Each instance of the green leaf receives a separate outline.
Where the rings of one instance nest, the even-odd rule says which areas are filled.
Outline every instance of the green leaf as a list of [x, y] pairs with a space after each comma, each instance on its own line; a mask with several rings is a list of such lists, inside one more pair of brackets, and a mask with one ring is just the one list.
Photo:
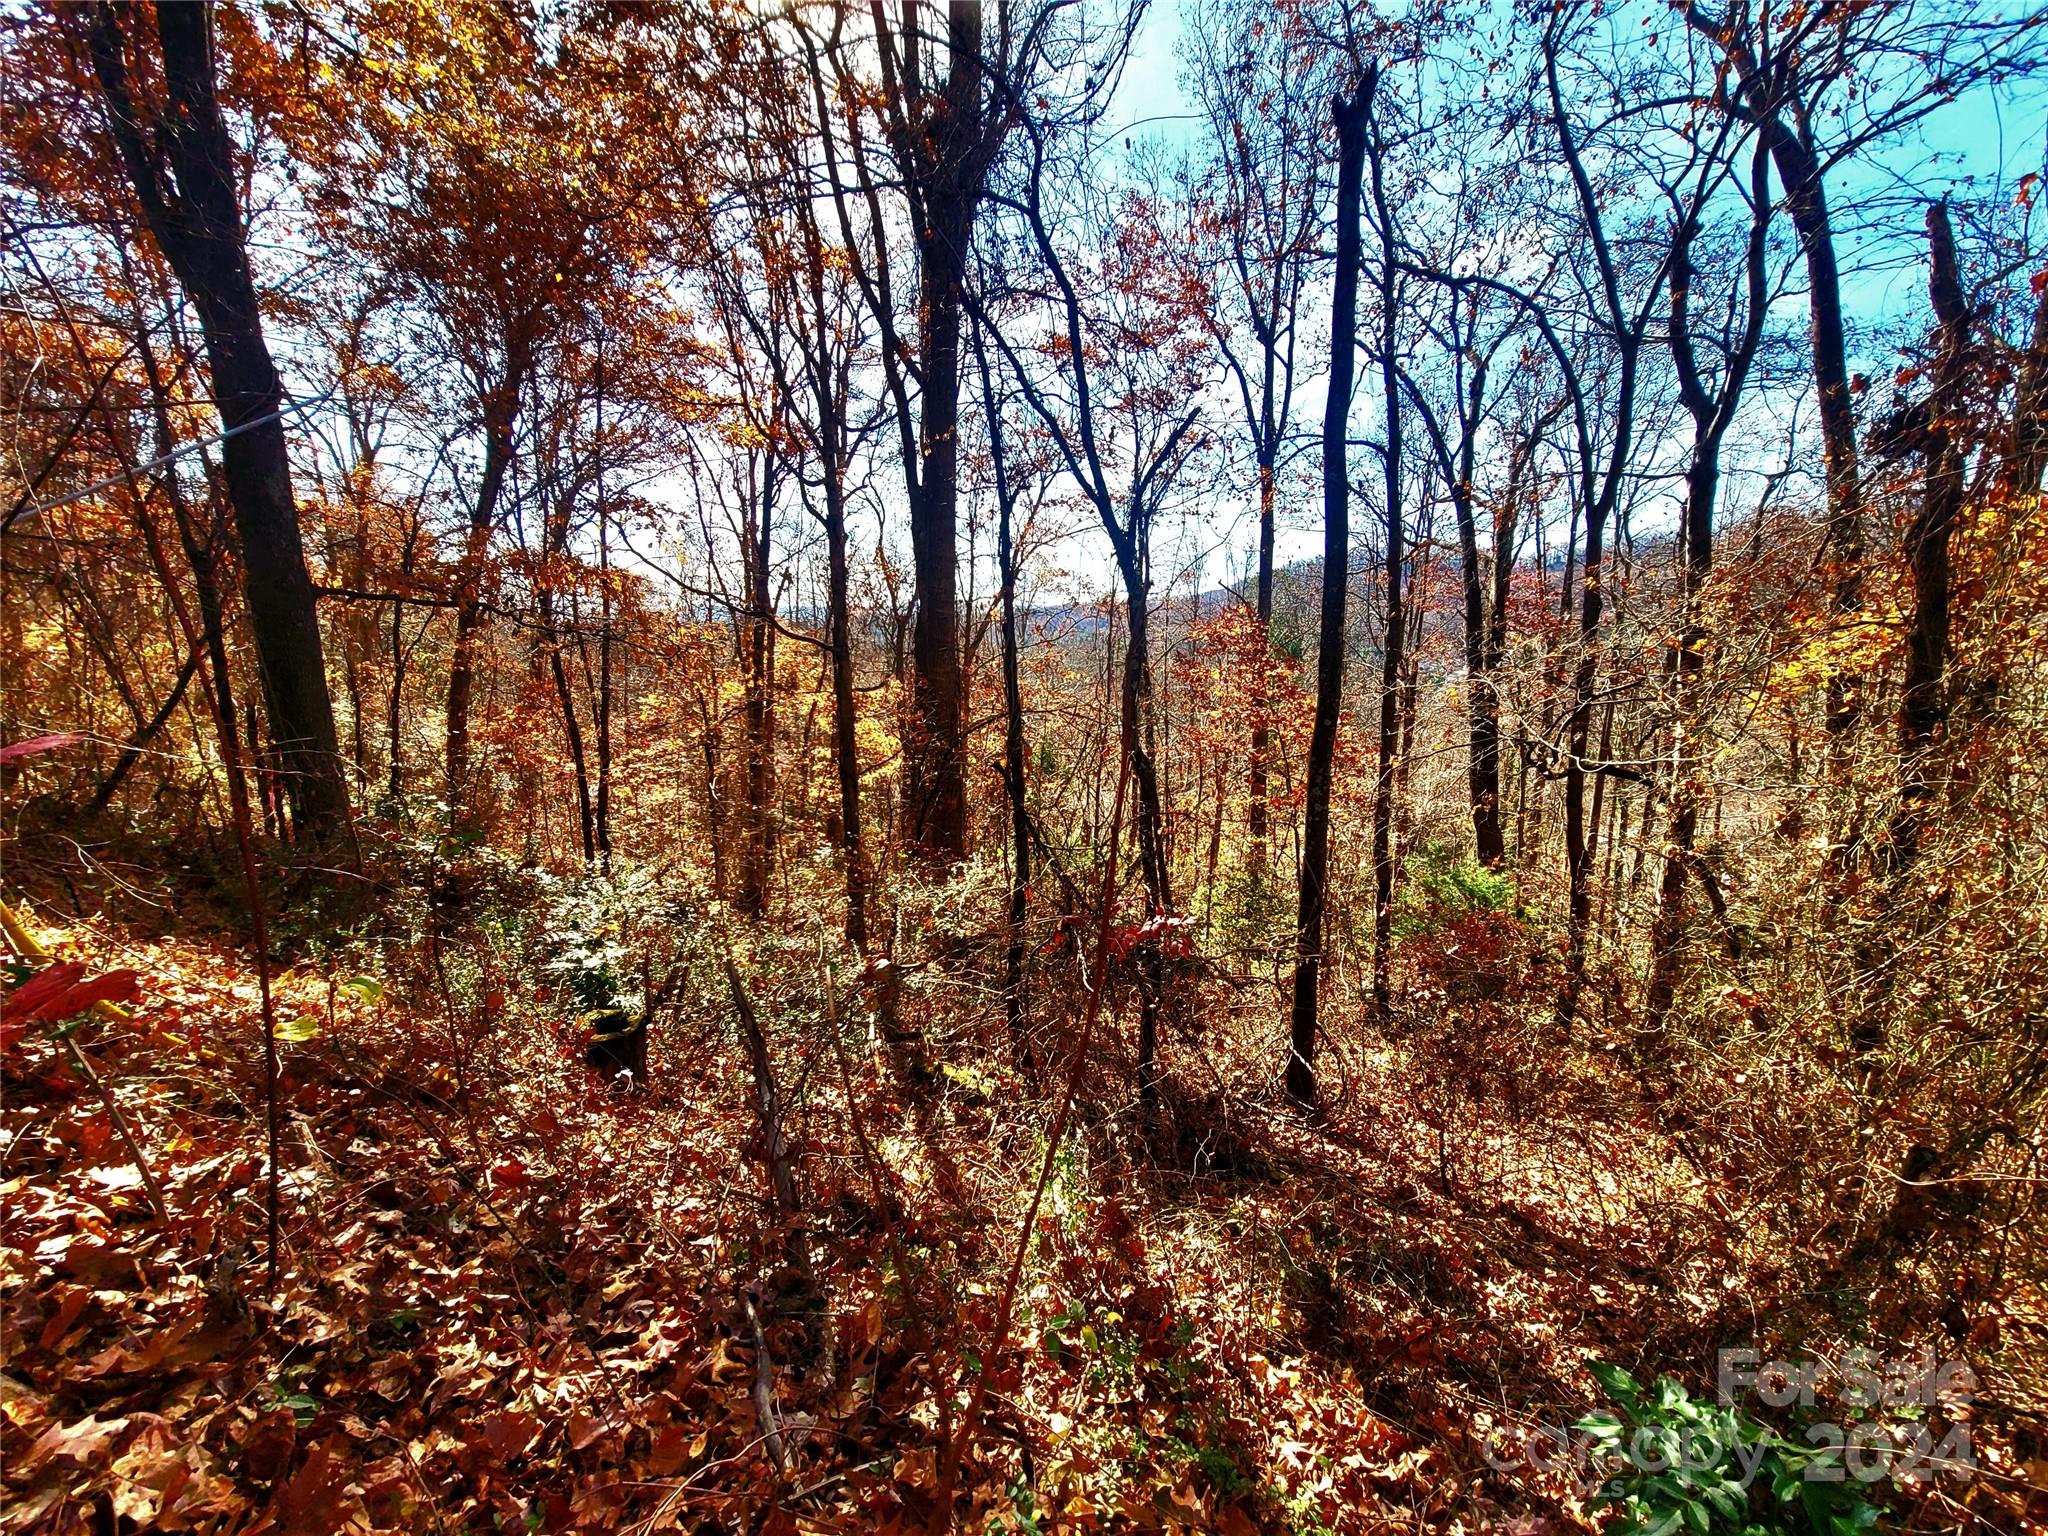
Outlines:
[[302, 1393], [278, 1393], [275, 1398], [277, 1406], [290, 1409], [301, 1427], [311, 1422], [319, 1413], [320, 1405], [315, 1399]]
[[304, 1043], [316, 1038], [320, 1031], [318, 1022], [309, 1016], [278, 1020], [273, 1031], [277, 1041], [287, 1043]]
[[1747, 1510], [1747, 1498], [1738, 1484], [1725, 1480], [1718, 1485], [1708, 1490], [1706, 1496], [1723, 1517], [1732, 1523], [1739, 1523]]
[[376, 978], [366, 975], [359, 975], [351, 978], [342, 984], [342, 990], [350, 992], [366, 1003], [375, 1004], [383, 998], [385, 991], [384, 985]]
[[1631, 1407], [1639, 1403], [1642, 1389], [1629, 1372], [1620, 1367], [1589, 1359], [1586, 1363], [1587, 1368], [1612, 1400]]

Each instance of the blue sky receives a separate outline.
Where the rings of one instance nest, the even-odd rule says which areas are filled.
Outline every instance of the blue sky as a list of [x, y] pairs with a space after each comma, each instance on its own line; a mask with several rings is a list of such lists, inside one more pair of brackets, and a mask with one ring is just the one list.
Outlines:
[[[1854, 366], [1882, 378], [1896, 363], [1892, 338], [1926, 309], [1925, 230], [1918, 209], [1929, 197], [1950, 193], [1961, 203], [1989, 197], [2010, 201], [2021, 175], [2042, 169], [2048, 118], [2048, 87], [2037, 82], [1975, 91], [1835, 173], [1829, 191], [1842, 236]], [[1118, 132], [1178, 145], [1199, 133], [1196, 108], [1179, 83], [1183, 17], [1179, 0], [1153, 0], [1142, 22], [1109, 116]], [[1179, 555], [1170, 554], [1173, 533], [1161, 528], [1160, 576], [1179, 558], [1193, 559], [1210, 549], [1203, 581], [1210, 584], [1240, 569], [1251, 546], [1251, 524], [1239, 488], [1225, 483], [1210, 503], [1211, 513], [1181, 533]], [[1106, 553], [1085, 546], [1101, 543], [1100, 533], [1084, 528], [1061, 554], [1076, 576], [1090, 585], [1111, 579]], [[1300, 509], [1281, 529], [1279, 557], [1283, 562], [1319, 553], [1320, 533], [1314, 507]], [[1305, 385], [1295, 420], [1313, 426], [1321, 411], [1321, 384], [1313, 379]], [[1369, 424], [1377, 407], [1366, 380], [1354, 420]], [[1803, 297], [1793, 295], [1787, 318], [1795, 324], [1803, 318]], [[1234, 401], [1218, 400], [1229, 422], [1236, 416]]]

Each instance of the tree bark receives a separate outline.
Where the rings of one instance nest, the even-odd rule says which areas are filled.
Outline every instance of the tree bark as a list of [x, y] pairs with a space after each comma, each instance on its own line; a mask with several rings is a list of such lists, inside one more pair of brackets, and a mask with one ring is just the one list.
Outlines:
[[[1478, 548], [1473, 478], [1480, 410], [1486, 381], [1484, 362], [1476, 364], [1463, 417], [1457, 469], [1450, 488], [1459, 543], [1468, 697], [1468, 795], [1477, 861], [1487, 869], [1499, 869], [1506, 859], [1500, 807], [1499, 741], [1499, 702], [1488, 650], [1487, 577]], [[1511, 555], [1496, 548], [1495, 561], [1506, 562]]]
[[[1743, 100], [1768, 145], [1800, 243], [1808, 278], [1811, 346], [1828, 502], [1826, 552], [1835, 569], [1835, 608], [1844, 617], [1860, 607], [1863, 504], [1839, 268], [1822, 164], [1797, 101], [1787, 101], [1782, 72], [1760, 61], [1739, 29], [1691, 4], [1686, 11], [1689, 24], [1721, 48], [1734, 71]], [[1826, 685], [1826, 713], [1832, 777], [1838, 785], [1847, 779], [1848, 738], [1860, 715], [1858, 679], [1838, 673]]]
[[834, 710], [834, 752], [839, 794], [839, 818], [846, 907], [844, 932], [856, 952], [865, 955], [867, 945], [866, 914], [867, 869], [860, 802], [860, 773], [856, 736], [857, 721], [849, 607], [849, 576], [843, 493], [835, 475], [827, 475], [827, 532], [829, 569], [829, 637]]
[[[1257, 624], [1256, 678], [1253, 687], [1247, 818], [1250, 871], [1262, 879], [1266, 870], [1269, 809], [1270, 702], [1265, 673], [1272, 653], [1271, 631], [1273, 595], [1276, 482], [1274, 458], [1278, 446], [1270, 434], [1262, 435], [1259, 450], [1259, 542], [1255, 613]], [[1267, 420], [1272, 415], [1268, 401]]]
[[[1601, 664], [1598, 643], [1606, 576], [1605, 532], [1616, 507], [1634, 438], [1634, 400], [1648, 306], [1631, 315], [1622, 298], [1620, 271], [1604, 219], [1605, 206], [1594, 187], [1567, 112], [1557, 66], [1557, 34], [1548, 30], [1543, 43], [1545, 79], [1550, 98], [1551, 120], [1595, 259], [1605, 323], [1618, 355], [1612, 434], [1604, 469], [1596, 466], [1593, 442], [1582, 421], [1578, 427], [1581, 491], [1573, 512], [1584, 506], [1582, 572], [1578, 602], [1578, 655], [1573, 669], [1564, 776], [1565, 842], [1568, 878], [1566, 978], [1558, 996], [1557, 1021], [1568, 1028], [1574, 1021], [1585, 976], [1592, 914], [1596, 827], [1588, 833], [1586, 781], [1595, 689]], [[1568, 389], [1582, 402], [1583, 387], [1561, 355]], [[1564, 607], [1570, 609], [1571, 558], [1568, 547]]]
[[747, 753], [745, 783], [748, 824], [736, 903], [741, 913], [758, 917], [765, 912], [774, 851], [772, 822], [774, 726], [772, 690], [773, 642], [771, 571], [772, 512], [777, 474], [773, 457], [765, 458], [758, 490], [758, 511], [750, 511], [744, 590], [749, 618], [745, 632]]
[[1004, 782], [1010, 822], [1011, 862], [1004, 968], [1004, 1001], [1006, 1030], [1014, 1058], [1027, 1077], [1036, 1077], [1036, 1064], [1026, 1032], [1025, 962], [1027, 920], [1031, 875], [1030, 823], [1025, 772], [1025, 735], [1016, 608], [1018, 564], [1013, 523], [1015, 495], [1006, 460], [1001, 411], [978, 331], [976, 349], [989, 433], [998, 508], [998, 551], [1001, 585], [1001, 657], [1004, 698]]
[[2044, 464], [2048, 464], [2048, 284], [2043, 284], [2038, 302], [2031, 339], [2021, 368], [2012, 423], [2000, 472], [2004, 493], [2015, 499], [2037, 494], [2041, 488]]
[[609, 515], [604, 486], [604, 414], [605, 380], [603, 342], [600, 336], [594, 371], [595, 406], [594, 495], [598, 532], [601, 629], [599, 640], [599, 663], [594, 714], [597, 768], [593, 818], [593, 843], [602, 869], [610, 870], [612, 850], [611, 819], [613, 748], [613, 596], [610, 571]]

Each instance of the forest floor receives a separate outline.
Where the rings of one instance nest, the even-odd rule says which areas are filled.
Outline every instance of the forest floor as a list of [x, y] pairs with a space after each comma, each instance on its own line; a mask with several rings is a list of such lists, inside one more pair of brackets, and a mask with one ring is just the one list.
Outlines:
[[[488, 990], [472, 1007], [410, 1012], [378, 986], [296, 969], [280, 979], [283, 1245], [274, 1286], [266, 1271], [263, 1077], [256, 979], [244, 950], [54, 923], [37, 927], [54, 952], [144, 978], [132, 1020], [88, 1023], [74, 1033], [131, 1120], [169, 1208], [162, 1220], [97, 1091], [47, 1030], [8, 1048], [5, 1115], [5, 1528], [11, 1531], [915, 1530], [1103, 1531], [1577, 1531], [1598, 1523], [1570, 1466], [1542, 1470], [1511, 1453], [1501, 1436], [1570, 1422], [1597, 1403], [1587, 1358], [1712, 1384], [1716, 1348], [1822, 1336], [1799, 1312], [1811, 1282], [1742, 1169], [1770, 1114], [1659, 1105], [1601, 1051], [1528, 1053], [1509, 1041], [1483, 1092], [1457, 1089], [1401, 1041], [1349, 1053], [1321, 1123], [1284, 1113], [1227, 1027], [1180, 1061], [1213, 1066], [1208, 1089], [1169, 1110], [1198, 1130], [1175, 1157], [1145, 1154], [1130, 1112], [1090, 1079], [1070, 1138], [1046, 1157], [1050, 1107], [999, 1064], [921, 1071], [886, 1041], [836, 1048], [773, 1021], [818, 978], [797, 966], [753, 970], [802, 1164], [803, 1242], [769, 1217], [755, 1107], [726, 1023], [708, 1002], [657, 1035], [649, 1088], [627, 1096], [597, 1081], [539, 1008]], [[2027, 1515], [2026, 1477], [1994, 1475], [1922, 1497], [1914, 1522], [2017, 1528]], [[1043, 1170], [1049, 1172], [1007, 1331], [997, 1314]]]

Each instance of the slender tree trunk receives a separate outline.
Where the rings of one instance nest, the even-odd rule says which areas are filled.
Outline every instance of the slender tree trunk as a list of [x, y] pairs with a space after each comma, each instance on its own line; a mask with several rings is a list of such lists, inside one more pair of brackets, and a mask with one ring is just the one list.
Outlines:
[[[1480, 409], [1487, 375], [1483, 364], [1476, 366], [1463, 421], [1457, 474], [1450, 488], [1459, 544], [1468, 698], [1468, 790], [1477, 859], [1487, 869], [1500, 869], [1505, 857], [1500, 804], [1499, 738], [1499, 700], [1488, 647], [1487, 576], [1478, 547], [1473, 469]], [[1509, 498], [1517, 492], [1511, 471]], [[1496, 560], [1508, 558], [1497, 550]]]
[[1261, 437], [1259, 460], [1259, 540], [1256, 601], [1257, 632], [1251, 727], [1247, 822], [1250, 873], [1262, 879], [1266, 871], [1269, 809], [1270, 700], [1265, 676], [1272, 651], [1271, 632], [1273, 597], [1276, 480], [1273, 445], [1269, 435]]
[[1967, 375], [1970, 314], [1961, 283], [1953, 236], [1945, 205], [1936, 203], [1926, 212], [1930, 246], [1930, 298], [1937, 321], [1937, 359], [1924, 430], [1925, 479], [1921, 505], [1906, 530], [1905, 547], [1912, 578], [1912, 606], [1907, 625], [1906, 661], [1899, 720], [1901, 800], [1892, 824], [1888, 863], [1894, 872], [1904, 871], [1917, 858], [1921, 835], [1937, 794], [1936, 769], [1938, 739], [1949, 712], [1943, 683], [1949, 647], [1951, 598], [1950, 542], [1965, 501], [1965, 461], [1960, 418]]
[[998, 549], [1001, 583], [1001, 636], [1005, 726], [1004, 781], [1011, 833], [1011, 862], [1004, 969], [1005, 1022], [1012, 1053], [1027, 1077], [1037, 1076], [1026, 1030], [1025, 964], [1027, 919], [1031, 876], [1030, 823], [1025, 772], [1025, 735], [1016, 608], [1018, 566], [1013, 524], [1015, 497], [1005, 453], [1002, 416], [978, 331], [976, 349], [990, 439], [998, 506]]
[[562, 653], [554, 619], [552, 601], [548, 600], [543, 610], [543, 621], [550, 671], [561, 712], [577, 792], [582, 852], [586, 865], [595, 864], [598, 855], [593, 804], [585, 741], [575, 704], [572, 685]]
[[1719, 482], [1719, 436], [1697, 442], [1688, 471], [1680, 597], [1685, 614], [1674, 671], [1674, 735], [1669, 827], [1656, 913], [1651, 932], [1651, 973], [1645, 1001], [1645, 1020], [1653, 1032], [1661, 1028], [1674, 997], [1684, 934], [1684, 891], [1687, 869], [1693, 859], [1700, 797], [1697, 694], [1707, 638], [1699, 610], [1699, 594], [1712, 569], [1712, 518]]
[[[1697, 214], [1682, 218], [1673, 238], [1669, 275], [1671, 314], [1669, 338], [1681, 398], [1694, 424], [1694, 445], [1688, 469], [1679, 593], [1683, 616], [1673, 674], [1674, 714], [1670, 821], [1656, 917], [1651, 930], [1651, 968], [1644, 1013], [1652, 1031], [1662, 1027], [1674, 995], [1685, 925], [1684, 896], [1686, 877], [1698, 860], [1694, 850], [1702, 783], [1699, 735], [1703, 724], [1700, 691], [1708, 634], [1700, 607], [1702, 591], [1711, 573], [1722, 445], [1758, 346], [1769, 300], [1766, 241], [1770, 211], [1766, 147], [1760, 147], [1751, 168], [1752, 219], [1747, 247], [1744, 327], [1739, 343], [1727, 353], [1718, 399], [1710, 395], [1695, 353], [1689, 310], [1694, 271], [1691, 256]], [[1710, 897], [1718, 906], [1718, 890], [1707, 880]]]
[[1339, 151], [1335, 212], [1337, 235], [1327, 396], [1323, 426], [1324, 543], [1316, 704], [1307, 775], [1289, 1058], [1286, 1071], [1286, 1094], [1304, 1109], [1316, 1103], [1314, 1064], [1318, 1018], [1318, 987], [1323, 957], [1328, 860], [1329, 804], [1343, 680], [1349, 548], [1348, 420], [1355, 374], [1357, 293], [1361, 260], [1360, 224], [1366, 127], [1378, 71], [1370, 65], [1353, 98], [1332, 102]]
[[[264, 335], [234, 178], [234, 155], [216, 96], [211, 7], [177, 5], [125, 12], [103, 0], [96, 6], [89, 41], [111, 131], [148, 226], [201, 318], [217, 412], [222, 422], [221, 465], [241, 544], [246, 604], [267, 709], [297, 827], [317, 843], [345, 832], [350, 812], [311, 579], [307, 568], [282, 421], [282, 385]], [[146, 126], [130, 93], [122, 32], [154, 15], [170, 111]]]
[[85, 814], [87, 818], [96, 817], [106, 809], [147, 746], [163, 728], [177, 708], [202, 661], [202, 650], [195, 649], [190, 653], [174, 679], [172, 687], [162, 704], [147, 720], [140, 722], [87, 806]]
[[[844, 932], [857, 954], [867, 953], [866, 915], [867, 869], [860, 802], [860, 772], [856, 739], [856, 706], [849, 607], [849, 578], [843, 488], [835, 470], [828, 470], [826, 485], [831, 680], [834, 700], [833, 736], [839, 795], [839, 818], [846, 907]], [[828, 434], [834, 456], [827, 461], [836, 465], [836, 434]]]
[[704, 768], [707, 839], [711, 849], [714, 900], [726, 900], [730, 886], [727, 852], [727, 820], [723, 788], [722, 735], [719, 718], [710, 699], [700, 696], [701, 746]]
[[1381, 290], [1382, 330], [1379, 349], [1385, 410], [1384, 495], [1386, 604], [1379, 719], [1378, 757], [1373, 818], [1375, 896], [1372, 995], [1375, 1018], [1383, 1027], [1390, 1021], [1392, 1009], [1391, 974], [1392, 918], [1397, 855], [1394, 839], [1395, 804], [1401, 764], [1401, 701], [1406, 633], [1403, 586], [1407, 544], [1405, 516], [1401, 499], [1402, 413], [1398, 390], [1395, 249], [1392, 222], [1382, 178], [1382, 153], [1375, 134], [1370, 162], [1373, 196], [1384, 256]]
[[2039, 296], [2030, 344], [2019, 378], [2013, 421], [2001, 466], [2001, 484], [2008, 497], [2018, 499], [2040, 492], [2044, 465], [2048, 465], [2048, 285], [2044, 285]]
[[[174, 467], [166, 464], [159, 479], [172, 510], [183, 553], [191, 570], [213, 692], [213, 713], [217, 720], [234, 721], [236, 709], [225, 642], [225, 613], [216, 564], [224, 530], [217, 503], [210, 498], [206, 526], [202, 527]], [[169, 389], [146, 325], [137, 325], [136, 339], [149, 391], [157, 455], [168, 456], [174, 449], [175, 437], [169, 413]], [[154, 526], [144, 521], [145, 537], [154, 543], [156, 536]]]
[[745, 585], [748, 619], [745, 633], [747, 684], [745, 713], [748, 745], [745, 780], [748, 827], [737, 905], [744, 914], [757, 917], [765, 913], [772, 866], [773, 703], [772, 698], [773, 627], [771, 620], [771, 545], [775, 468], [771, 461], [765, 468], [760, 483], [758, 517], [752, 524]]
[[514, 376], [485, 400], [485, 454], [476, 497], [472, 503], [458, 581], [457, 623], [446, 694], [445, 771], [444, 792], [450, 826], [459, 829], [468, 824], [467, 793], [471, 762], [470, 727], [478, 637], [484, 618], [482, 584], [497, 507], [513, 456], [513, 431], [520, 381]]
[[600, 866], [609, 871], [612, 851], [611, 828], [613, 677], [613, 612], [609, 557], [609, 515], [605, 498], [603, 452], [605, 372], [601, 337], [595, 363], [595, 496], [598, 531], [601, 628], [599, 642], [599, 664], [594, 717], [596, 741], [597, 777], [593, 817], [593, 841]]
[[[1141, 509], [1132, 510], [1133, 533], [1122, 542], [1117, 554], [1127, 596], [1128, 635], [1121, 686], [1120, 737], [1138, 793], [1139, 807], [1137, 830], [1149, 920], [1158, 921], [1171, 917], [1173, 908], [1163, 831], [1162, 801], [1151, 735], [1152, 683], [1149, 659], [1149, 587], [1143, 565], [1146, 536]], [[1149, 1115], [1156, 1107], [1161, 1074], [1158, 1062], [1158, 1028], [1164, 985], [1164, 934], [1144, 942], [1138, 952], [1140, 1008], [1137, 1080], [1141, 1109]]]
[[[1802, 249], [1808, 279], [1811, 346], [1828, 502], [1826, 551], [1835, 571], [1835, 607], [1845, 620], [1860, 607], [1863, 505], [1839, 266], [1822, 164], [1803, 116], [1795, 108], [1790, 122], [1773, 71], [1762, 67], [1742, 34], [1694, 7], [1687, 12], [1690, 23], [1727, 54], [1746, 105], [1764, 133]], [[1849, 740], [1860, 715], [1858, 678], [1840, 672], [1829, 678], [1825, 694], [1831, 780], [1839, 786], [1847, 783]], [[1846, 847], [1834, 861], [1838, 875], [1846, 872], [1853, 851]]]
[[[404, 689], [409, 669], [409, 652], [404, 643], [403, 625], [404, 603], [394, 599], [392, 606], [390, 633], [392, 672], [386, 706], [389, 763], [387, 793], [395, 807], [401, 793], [403, 780]], [[413, 573], [416, 541], [418, 530], [416, 526], [408, 535], [400, 573], [409, 585]]]
[[[1831, 219], [1820, 162], [1803, 136], [1774, 118], [1767, 130], [1789, 212], [1799, 237], [1807, 266], [1812, 350], [1829, 510], [1826, 532], [1827, 551], [1836, 568], [1835, 607], [1845, 620], [1861, 606], [1861, 563], [1863, 555], [1863, 502], [1846, 347], [1843, 301]], [[1859, 680], [1851, 674], [1836, 674], [1828, 681], [1826, 718], [1837, 782], [1847, 782], [1848, 740], [1860, 715]]]

